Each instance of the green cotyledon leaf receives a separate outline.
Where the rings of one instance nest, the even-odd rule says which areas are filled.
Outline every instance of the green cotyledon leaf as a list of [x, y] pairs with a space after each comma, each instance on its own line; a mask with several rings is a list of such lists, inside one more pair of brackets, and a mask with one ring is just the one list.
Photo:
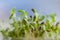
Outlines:
[[13, 8], [11, 11], [11, 16], [9, 18], [10, 20], [13, 16], [17, 16], [15, 15], [16, 11], [16, 8]]
[[55, 21], [56, 15], [57, 14], [50, 14], [50, 16], [52, 20], [52, 22], [55, 22], [56, 20]]
[[27, 17], [28, 16], [28, 12], [24, 10], [19, 10], [17, 11], [22, 13], [21, 16]]
[[41, 16], [39, 19], [40, 21], [44, 20], [45, 16]]
[[16, 8], [14, 8], [11, 10], [11, 14], [15, 14], [16, 12]]

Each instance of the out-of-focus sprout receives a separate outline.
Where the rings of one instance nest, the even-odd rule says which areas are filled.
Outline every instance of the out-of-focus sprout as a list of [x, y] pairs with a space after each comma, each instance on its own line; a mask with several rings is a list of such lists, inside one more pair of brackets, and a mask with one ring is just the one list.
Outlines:
[[56, 20], [56, 14], [50, 14], [50, 16], [52, 20], [52, 22], [55, 22]]
[[41, 16], [39, 19], [40, 21], [44, 20], [45, 16]]
[[26, 18], [27, 18], [28, 14], [28, 12], [24, 10], [18, 10], [18, 12], [21, 12], [21, 16], [22, 16]]
[[13, 19], [11, 18], [16, 17], [16, 8], [13, 8], [11, 11], [11, 17], [10, 15], [9, 19]]
[[34, 17], [35, 19], [33, 20], [38, 21], [38, 12], [34, 9], [32, 9], [33, 14], [34, 12]]

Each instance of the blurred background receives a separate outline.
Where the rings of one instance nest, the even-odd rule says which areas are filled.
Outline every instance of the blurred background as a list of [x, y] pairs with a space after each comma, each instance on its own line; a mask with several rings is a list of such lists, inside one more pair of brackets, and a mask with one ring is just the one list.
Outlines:
[[[0, 0], [0, 20], [7, 20], [10, 15], [10, 10], [15, 7], [17, 10], [20, 9], [21, 9], [25, 10], [29, 12], [29, 15], [33, 15], [31, 11], [32, 8], [34, 8], [38, 10], [39, 12], [40, 13], [44, 15], [47, 14], [52, 13], [56, 13], [57, 15], [57, 20], [60, 20], [60, 0]], [[18, 13], [17, 14], [18, 16]]]

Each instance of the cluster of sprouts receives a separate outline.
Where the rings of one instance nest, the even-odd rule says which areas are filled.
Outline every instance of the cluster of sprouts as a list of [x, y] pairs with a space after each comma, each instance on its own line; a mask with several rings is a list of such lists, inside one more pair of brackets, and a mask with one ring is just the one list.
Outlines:
[[[58, 35], [60, 33], [59, 22], [56, 22], [56, 14], [50, 14], [50, 15], [40, 15], [38, 13], [37, 10], [34, 9], [32, 9], [33, 14], [34, 13], [34, 16], [31, 15], [31, 16], [28, 16], [28, 12], [24, 10], [18, 10], [19, 13], [21, 14], [19, 16], [16, 16], [16, 9], [14, 8], [11, 10], [11, 16], [9, 17], [9, 20], [12, 20], [12, 22], [10, 24], [11, 27], [12, 27], [11, 29], [8, 28], [6, 30], [1, 30], [1, 32], [4, 37], [11, 37], [11, 38], [21, 38], [21, 37], [26, 37], [28, 34], [31, 35], [33, 37], [37, 38], [37, 37], [41, 37], [44, 36], [45, 33], [47, 33], [47, 34], [50, 37], [52, 36], [52, 33], [54, 33]], [[12, 28], [13, 28], [13, 29]], [[12, 29], [12, 30], [11, 30]]]

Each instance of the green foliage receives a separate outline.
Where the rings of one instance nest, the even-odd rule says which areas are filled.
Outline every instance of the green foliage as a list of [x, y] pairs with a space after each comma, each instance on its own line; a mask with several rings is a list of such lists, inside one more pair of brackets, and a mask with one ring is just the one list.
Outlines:
[[[25, 37], [26, 32], [27, 33], [30, 33], [34, 35], [34, 37], [42, 37], [45, 32], [48, 32], [51, 37], [51, 33], [55, 32], [53, 33], [59, 33], [60, 28], [59, 30], [58, 27], [58, 25], [54, 25], [55, 20], [56, 22], [55, 18], [56, 14], [50, 14], [49, 17], [46, 18], [43, 14], [43, 16], [41, 15], [42, 16], [38, 15], [38, 12], [34, 9], [32, 9], [32, 10], [34, 14], [34, 16], [30, 15], [32, 16], [28, 16], [28, 12], [24, 10], [18, 10], [18, 12], [22, 13], [19, 15], [23, 17], [23, 19], [19, 20], [15, 18], [17, 18], [16, 13], [16, 9], [14, 7], [11, 11], [11, 17], [10, 15], [9, 19], [13, 19], [13, 23], [10, 23], [10, 24], [14, 29], [12, 31], [8, 31], [11, 29], [6, 30], [2, 30], [1, 32], [3, 36], [11, 37], [12, 38], [16, 38]], [[15, 14], [16, 17], [14, 17]], [[50, 20], [48, 19], [51, 18]], [[44, 20], [44, 21], [43, 22], [43, 20]], [[51, 20], [52, 20], [52, 21], [51, 22]]]

